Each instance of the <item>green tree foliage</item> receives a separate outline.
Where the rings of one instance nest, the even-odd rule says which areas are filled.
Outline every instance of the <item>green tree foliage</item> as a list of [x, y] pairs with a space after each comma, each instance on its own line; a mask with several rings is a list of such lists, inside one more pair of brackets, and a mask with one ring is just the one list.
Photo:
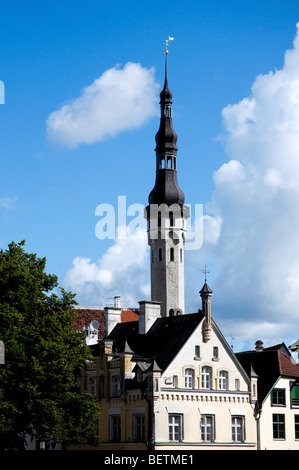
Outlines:
[[48, 436], [65, 445], [88, 442], [94, 442], [96, 434], [96, 426], [99, 410], [92, 396], [78, 391], [75, 378], [90, 358], [89, 348], [84, 345], [82, 334], [74, 331], [71, 326], [74, 319], [74, 295], [59, 288], [57, 276], [45, 274], [46, 259], [25, 252], [24, 247], [25, 241], [18, 244], [11, 243], [6, 251], [0, 250], [0, 339], [5, 343], [5, 365], [0, 365], [0, 449], [9, 448], [22, 449], [26, 435], [42, 440]]

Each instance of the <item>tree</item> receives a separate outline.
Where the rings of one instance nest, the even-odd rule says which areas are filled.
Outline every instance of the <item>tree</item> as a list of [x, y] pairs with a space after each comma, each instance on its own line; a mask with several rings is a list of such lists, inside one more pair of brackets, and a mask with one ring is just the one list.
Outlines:
[[6, 448], [23, 449], [27, 437], [43, 440], [50, 436], [64, 445], [94, 441], [96, 434], [99, 409], [91, 395], [79, 392], [76, 386], [76, 377], [90, 358], [89, 348], [84, 345], [83, 334], [73, 331], [75, 295], [59, 288], [57, 276], [45, 273], [46, 259], [24, 252], [25, 241], [18, 244], [12, 242], [5, 251], [0, 250], [0, 339], [5, 343], [5, 365], [0, 365], [0, 450]]

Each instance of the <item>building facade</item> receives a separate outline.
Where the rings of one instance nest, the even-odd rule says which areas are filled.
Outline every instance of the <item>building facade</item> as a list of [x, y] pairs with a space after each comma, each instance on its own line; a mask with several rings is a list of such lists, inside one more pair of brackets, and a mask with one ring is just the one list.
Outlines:
[[[151, 300], [139, 302], [138, 313], [128, 321], [122, 318], [122, 310], [119, 305], [104, 309], [101, 334], [88, 343], [93, 351], [94, 359], [82, 373], [80, 380], [81, 389], [93, 393], [101, 408], [99, 419], [99, 450], [252, 450], [264, 448], [298, 448], [299, 429], [298, 406], [299, 397], [298, 386], [298, 365], [293, 364], [289, 353], [281, 348], [265, 367], [262, 360], [265, 354], [234, 354], [212, 317], [211, 306], [212, 292], [206, 279], [200, 292], [201, 307], [196, 313], [186, 314], [184, 294], [184, 248], [186, 232], [186, 224], [189, 214], [184, 195], [178, 184], [177, 175], [177, 137], [172, 125], [172, 95], [168, 87], [166, 50], [164, 87], [160, 95], [161, 116], [159, 129], [156, 135], [156, 181], [153, 189], [150, 193], [145, 214], [148, 226], [148, 242], [151, 253]], [[268, 377], [267, 373], [275, 367], [275, 376]], [[288, 432], [293, 422], [292, 435]], [[251, 364], [254, 358], [260, 360]]]
[[289, 350], [284, 343], [268, 348], [263, 348], [262, 341], [257, 341], [255, 350], [235, 354], [241, 363], [247, 371], [251, 370], [257, 377], [258, 396], [256, 404], [256, 409], [255, 413], [257, 425], [257, 448], [263, 450], [299, 450], [299, 366], [293, 358]]

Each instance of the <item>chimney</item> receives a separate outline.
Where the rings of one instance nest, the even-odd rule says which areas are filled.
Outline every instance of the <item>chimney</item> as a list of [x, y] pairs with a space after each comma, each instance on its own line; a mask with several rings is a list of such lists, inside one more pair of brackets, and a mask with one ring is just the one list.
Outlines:
[[121, 322], [121, 308], [119, 307], [105, 307], [104, 310], [104, 336], [108, 336], [116, 325], [117, 324]]
[[140, 307], [139, 320], [139, 334], [146, 334], [155, 321], [156, 319], [161, 317], [161, 302], [146, 301], [142, 301], [140, 302], [139, 303]]
[[202, 299], [202, 311], [204, 315], [203, 336], [203, 340], [206, 342], [210, 340], [211, 336], [211, 328], [212, 330], [211, 321], [211, 303], [212, 291], [207, 284], [207, 282], [206, 281], [203, 287], [200, 292], [200, 295]]
[[116, 308], [120, 308], [120, 296], [114, 296], [114, 307]]
[[255, 347], [256, 352], [260, 352], [263, 351], [263, 341], [259, 340], [257, 342], [256, 340]]

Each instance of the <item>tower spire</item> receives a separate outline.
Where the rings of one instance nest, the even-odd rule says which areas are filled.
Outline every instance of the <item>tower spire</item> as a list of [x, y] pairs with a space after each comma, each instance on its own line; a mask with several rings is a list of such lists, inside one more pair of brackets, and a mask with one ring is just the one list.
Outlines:
[[176, 161], [177, 155], [177, 136], [173, 128], [172, 119], [172, 94], [168, 86], [167, 67], [168, 45], [174, 38], [170, 38], [165, 41], [165, 74], [164, 87], [160, 94], [160, 105], [161, 109], [160, 126], [155, 138], [156, 142], [156, 178], [155, 185], [148, 198], [149, 204], [146, 209], [145, 215], [148, 222], [148, 243], [151, 248], [151, 300], [161, 302], [161, 316], [167, 316], [178, 315], [184, 313], [184, 249], [186, 229], [186, 221], [189, 216], [189, 208], [184, 204], [185, 196], [178, 184], [177, 177], [177, 165]]
[[156, 182], [154, 187], [149, 196], [149, 204], [160, 204], [164, 203], [169, 205], [178, 203], [181, 207], [184, 203], [185, 197], [183, 192], [179, 187], [177, 180], [177, 135], [173, 128], [172, 117], [172, 94], [168, 86], [167, 67], [168, 45], [174, 39], [171, 37], [165, 41], [165, 74], [164, 87], [160, 94], [160, 106], [161, 110], [160, 125], [159, 129], [155, 136], [156, 146]]

